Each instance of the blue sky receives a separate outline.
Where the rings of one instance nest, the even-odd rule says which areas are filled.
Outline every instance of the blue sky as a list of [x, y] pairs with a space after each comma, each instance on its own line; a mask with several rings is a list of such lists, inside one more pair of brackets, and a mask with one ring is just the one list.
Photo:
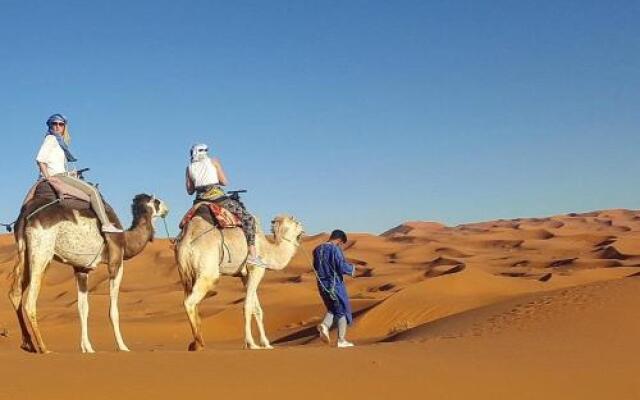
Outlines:
[[59, 111], [71, 118], [72, 150], [111, 203], [128, 224], [130, 199], [138, 192], [151, 192], [170, 203], [172, 231], [190, 203], [183, 184], [188, 148], [195, 142], [207, 142], [226, 167], [233, 188], [249, 189], [244, 202], [266, 222], [282, 211], [299, 216], [310, 234], [335, 228], [378, 233], [407, 220], [436, 220], [451, 224], [498, 218], [533, 216], [614, 207], [639, 208], [640, 188], [638, 184], [640, 128], [640, 2], [636, 1], [582, 1], [235, 1], [121, 1], [97, 2], [3, 1], [0, 109], [4, 131], [0, 179], [4, 195], [0, 204], [0, 221], [13, 220], [26, 191], [37, 176], [34, 158], [42, 139], [47, 116]]

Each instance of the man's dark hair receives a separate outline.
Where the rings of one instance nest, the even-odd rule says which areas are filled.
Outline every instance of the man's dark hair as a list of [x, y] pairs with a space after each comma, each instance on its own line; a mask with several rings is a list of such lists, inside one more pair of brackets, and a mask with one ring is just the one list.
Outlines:
[[330, 241], [333, 240], [339, 239], [342, 243], [346, 243], [347, 241], [347, 236], [345, 232], [341, 230], [337, 229], [331, 232], [329, 239]]

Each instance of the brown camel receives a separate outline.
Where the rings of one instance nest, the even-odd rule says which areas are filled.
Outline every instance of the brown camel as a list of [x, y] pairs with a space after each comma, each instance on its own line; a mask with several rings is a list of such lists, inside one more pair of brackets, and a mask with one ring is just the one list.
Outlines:
[[[22, 348], [28, 352], [48, 353], [39, 330], [36, 315], [36, 304], [44, 273], [51, 260], [54, 259], [74, 267], [78, 290], [78, 307], [81, 323], [81, 352], [94, 353], [93, 348], [88, 338], [87, 323], [89, 309], [88, 298], [88, 274], [100, 264], [104, 263], [108, 265], [110, 278], [110, 316], [118, 349], [122, 351], [129, 351], [122, 338], [119, 325], [118, 296], [123, 274], [123, 261], [138, 255], [154, 237], [153, 218], [160, 216], [164, 217], [168, 213], [168, 209], [164, 203], [150, 195], [140, 194], [133, 199], [132, 209], [133, 217], [132, 227], [123, 233], [102, 234], [95, 213], [89, 209], [73, 209], [64, 207], [58, 203], [50, 205], [48, 200], [36, 199], [29, 202], [22, 208], [15, 230], [19, 258], [14, 268], [13, 281], [9, 296], [15, 309], [22, 333]], [[107, 207], [110, 221], [119, 228], [123, 227], [111, 208]], [[25, 320], [25, 313], [37, 345], [34, 345]], [[26, 298], [23, 306], [23, 297], [26, 293]]]

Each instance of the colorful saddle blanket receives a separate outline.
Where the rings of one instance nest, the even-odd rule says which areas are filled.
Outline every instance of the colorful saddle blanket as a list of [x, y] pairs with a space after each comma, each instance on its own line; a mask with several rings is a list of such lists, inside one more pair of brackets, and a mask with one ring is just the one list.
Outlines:
[[220, 229], [239, 227], [242, 225], [239, 217], [230, 211], [215, 202], [208, 202], [204, 201], [195, 204], [185, 215], [182, 219], [179, 226], [183, 230], [195, 216], [199, 216]]

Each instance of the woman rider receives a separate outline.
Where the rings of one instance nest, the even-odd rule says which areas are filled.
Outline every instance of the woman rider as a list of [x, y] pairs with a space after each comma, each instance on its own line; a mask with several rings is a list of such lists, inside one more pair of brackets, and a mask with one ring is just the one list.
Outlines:
[[60, 114], [54, 114], [48, 118], [46, 122], [48, 129], [43, 143], [36, 157], [41, 176], [45, 179], [54, 177], [66, 184], [87, 194], [90, 198], [90, 203], [93, 210], [96, 214], [101, 224], [101, 230], [105, 233], [120, 233], [122, 230], [114, 226], [107, 217], [103, 201], [99, 193], [95, 187], [76, 177], [74, 172], [67, 171], [67, 162], [75, 162], [76, 160], [71, 153], [68, 146], [70, 139], [70, 135], [68, 129], [68, 122], [67, 118]]
[[191, 151], [191, 161], [186, 171], [186, 189], [189, 195], [196, 193], [196, 200], [216, 201], [221, 206], [228, 210], [239, 217], [242, 223], [241, 227], [245, 235], [249, 253], [247, 262], [251, 264], [263, 267], [269, 267], [257, 254], [255, 243], [255, 219], [246, 209], [242, 202], [226, 197], [225, 193], [221, 186], [228, 186], [228, 181], [226, 175], [219, 160], [208, 156], [208, 147], [204, 144], [197, 144], [192, 146]]

